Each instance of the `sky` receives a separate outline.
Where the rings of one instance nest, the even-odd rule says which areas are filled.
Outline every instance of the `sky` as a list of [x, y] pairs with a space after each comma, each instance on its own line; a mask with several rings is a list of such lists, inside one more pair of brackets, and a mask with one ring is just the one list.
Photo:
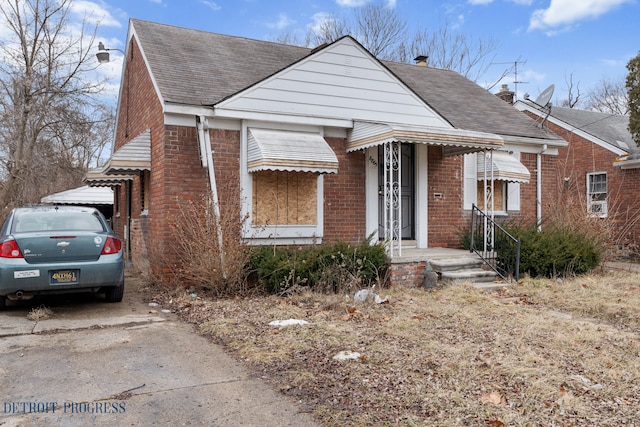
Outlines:
[[[399, 17], [407, 22], [409, 31], [424, 29], [432, 31], [445, 27], [468, 37], [494, 40], [498, 48], [492, 53], [492, 63], [477, 83], [485, 87], [498, 78], [506, 68], [517, 64], [517, 76], [512, 72], [500, 82], [516, 90], [519, 100], [527, 93], [534, 99], [553, 83], [556, 87], [551, 101], [556, 105], [567, 96], [569, 79], [573, 81], [574, 95], [577, 88], [584, 95], [601, 80], [623, 80], [627, 74], [626, 63], [640, 52], [640, 0], [451, 0], [444, 2], [421, 0], [95, 0], [74, 0], [74, 11], [99, 20], [97, 40], [112, 48], [125, 49], [129, 18], [133, 18], [224, 34], [271, 41], [285, 33], [303, 35], [330, 14], [345, 16], [369, 1], [383, 1], [386, 6], [393, 8]], [[117, 61], [104, 69], [119, 79], [121, 65]]]

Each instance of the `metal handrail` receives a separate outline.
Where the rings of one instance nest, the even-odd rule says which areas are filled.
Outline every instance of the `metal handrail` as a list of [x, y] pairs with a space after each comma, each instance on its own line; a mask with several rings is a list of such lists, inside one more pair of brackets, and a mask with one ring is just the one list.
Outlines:
[[472, 210], [470, 236], [470, 252], [474, 252], [492, 269], [504, 280], [508, 282], [514, 279], [517, 283], [519, 279], [520, 257], [520, 251], [521, 241], [510, 234], [490, 217], [474, 204]]

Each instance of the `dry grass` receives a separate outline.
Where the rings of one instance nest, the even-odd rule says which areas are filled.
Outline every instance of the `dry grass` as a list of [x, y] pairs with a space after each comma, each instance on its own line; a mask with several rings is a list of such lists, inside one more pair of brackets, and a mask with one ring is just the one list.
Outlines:
[[[344, 296], [308, 294], [287, 298], [263, 297], [211, 300], [181, 296], [172, 298], [173, 308], [187, 320], [199, 324], [202, 332], [219, 342], [267, 378], [285, 394], [307, 403], [317, 418], [326, 425], [551, 426], [640, 426], [640, 274], [629, 272], [616, 272], [556, 282], [545, 280], [526, 280], [500, 295], [483, 294], [471, 286], [459, 285], [432, 290], [397, 288], [383, 290], [391, 297], [388, 304], [356, 303]], [[310, 325], [273, 328], [268, 322], [290, 318], [305, 319]], [[360, 360], [336, 361], [332, 357], [344, 349], [361, 353]]]
[[31, 309], [27, 315], [27, 319], [36, 322], [49, 319], [53, 316], [54, 312], [49, 308], [43, 305]]

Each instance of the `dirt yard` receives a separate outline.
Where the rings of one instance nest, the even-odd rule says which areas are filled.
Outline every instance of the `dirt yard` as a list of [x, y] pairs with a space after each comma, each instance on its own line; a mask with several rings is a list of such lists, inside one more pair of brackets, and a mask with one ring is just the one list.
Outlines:
[[[199, 325], [201, 333], [226, 346], [229, 353], [246, 364], [283, 393], [305, 403], [317, 419], [326, 425], [479, 426], [639, 426], [640, 414], [640, 273], [620, 269], [568, 280], [528, 280], [495, 294], [484, 294], [469, 285], [448, 286], [433, 290], [398, 288], [375, 290], [386, 302], [354, 302], [353, 295], [304, 294], [288, 298], [272, 296], [216, 300], [190, 292], [156, 297], [159, 302], [177, 312], [183, 319]], [[309, 324], [277, 327], [268, 325], [273, 320], [302, 319]]]

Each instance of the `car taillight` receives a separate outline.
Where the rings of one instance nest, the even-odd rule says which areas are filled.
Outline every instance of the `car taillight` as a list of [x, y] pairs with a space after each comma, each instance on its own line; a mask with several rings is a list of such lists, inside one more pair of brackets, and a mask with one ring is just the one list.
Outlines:
[[108, 237], [102, 250], [101, 255], [105, 255], [118, 253], [121, 250], [122, 244], [120, 240], [116, 238], [110, 237]]
[[0, 248], [0, 257], [5, 258], [23, 258], [21, 251], [15, 240], [10, 239], [2, 242]]

